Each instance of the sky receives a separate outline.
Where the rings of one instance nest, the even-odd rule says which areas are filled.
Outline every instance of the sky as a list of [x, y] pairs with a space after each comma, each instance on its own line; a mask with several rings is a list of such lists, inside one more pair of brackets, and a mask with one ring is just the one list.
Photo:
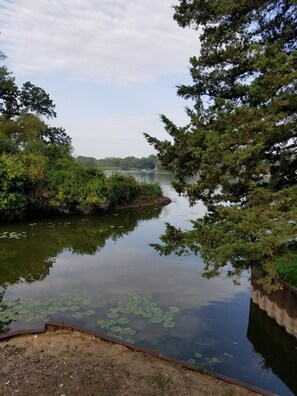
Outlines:
[[0, 48], [7, 57], [5, 63], [16, 78], [16, 82], [20, 85], [27, 81], [44, 88], [56, 105], [57, 117], [51, 124], [65, 128], [67, 133], [71, 136], [75, 155], [91, 156], [96, 158], [133, 156], [140, 157], [155, 153], [153, 148], [146, 141], [143, 136], [144, 131], [163, 140], [168, 137], [160, 120], [160, 114], [164, 114], [178, 125], [182, 126], [188, 123], [184, 108], [189, 104], [176, 95], [176, 86], [180, 84], [191, 83], [189, 68], [189, 57], [198, 54], [200, 49], [198, 33], [188, 28], [183, 30], [173, 19], [173, 6], [178, 0], [0, 0]]

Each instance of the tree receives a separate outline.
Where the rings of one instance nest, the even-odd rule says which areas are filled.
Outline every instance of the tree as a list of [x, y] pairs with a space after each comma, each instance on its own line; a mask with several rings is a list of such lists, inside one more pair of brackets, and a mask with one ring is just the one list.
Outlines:
[[[161, 141], [146, 134], [147, 140], [157, 149], [162, 165], [173, 172], [174, 186], [178, 193], [186, 195], [192, 205], [202, 199], [208, 210], [204, 217], [193, 222], [193, 229], [186, 232], [168, 225], [166, 232], [161, 238], [165, 245], [155, 245], [161, 253], [168, 254], [174, 251], [179, 254], [187, 252], [200, 253], [205, 261], [205, 276], [215, 276], [230, 261], [234, 268], [229, 274], [238, 274], [242, 269], [251, 265], [257, 268], [262, 282], [267, 290], [277, 286], [277, 264], [280, 257], [290, 257], [296, 249], [297, 221], [297, 131], [297, 3], [293, 0], [248, 1], [220, 0], [180, 0], [175, 9], [174, 18], [181, 27], [193, 27], [200, 35], [201, 49], [200, 56], [190, 58], [190, 68], [193, 84], [189, 86], [182, 85], [178, 87], [178, 96], [193, 100], [193, 106], [186, 109], [190, 122], [184, 127], [178, 127], [165, 116], [160, 116], [172, 140]], [[186, 177], [198, 175], [198, 181], [189, 184]]]
[[[31, 113], [49, 118], [56, 117], [55, 106], [47, 93], [41, 88], [34, 85], [28, 81], [24, 83], [20, 90], [15, 83], [15, 79], [8, 70], [6, 66], [0, 66], [0, 111], [1, 117], [11, 120], [23, 113]], [[3, 61], [7, 57], [0, 51], [0, 60]]]
[[[0, 153], [3, 147], [7, 147], [8, 140], [14, 148], [19, 147], [24, 148], [27, 142], [35, 139], [40, 140], [47, 144], [53, 143], [57, 145], [71, 146], [71, 140], [63, 128], [51, 127], [44, 122], [42, 117], [51, 118], [56, 117], [55, 106], [48, 93], [43, 89], [34, 85], [30, 82], [25, 82], [19, 90], [15, 82], [15, 79], [5, 66], [0, 66]], [[0, 61], [6, 60], [4, 55], [0, 50]]]
[[[51, 170], [56, 168], [57, 161], [64, 157], [69, 158], [72, 149], [71, 140], [63, 128], [52, 127], [46, 124], [43, 117], [51, 118], [56, 116], [54, 110], [55, 106], [47, 93], [41, 88], [27, 82], [19, 89], [6, 66], [0, 66], [0, 218], [11, 219], [22, 216], [33, 203], [37, 207], [45, 204], [44, 191], [47, 195], [45, 183]], [[5, 57], [0, 50], [0, 60], [4, 61]]]

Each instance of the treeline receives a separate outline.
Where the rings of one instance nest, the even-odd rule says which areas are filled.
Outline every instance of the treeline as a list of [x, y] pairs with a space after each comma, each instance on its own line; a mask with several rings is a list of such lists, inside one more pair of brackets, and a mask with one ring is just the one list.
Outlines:
[[159, 169], [157, 170], [165, 169], [161, 165], [159, 160], [156, 155], [151, 155], [147, 157], [137, 158], [133, 156], [129, 156], [124, 158], [113, 157], [109, 157], [102, 159], [97, 159], [93, 157], [78, 156], [76, 159], [82, 165], [89, 167], [99, 167], [105, 169], [131, 170], [150, 170]]
[[[110, 207], [129, 203], [136, 199], [157, 197], [162, 195], [160, 186], [139, 183], [132, 177], [115, 173], [108, 179], [100, 168], [90, 168], [79, 164], [72, 155], [71, 140], [63, 128], [52, 127], [47, 124], [45, 120], [56, 116], [55, 106], [47, 93], [41, 88], [26, 81], [20, 89], [16, 84], [15, 79], [5, 66], [1, 66], [0, 71], [0, 219], [8, 220], [18, 218], [33, 213], [58, 211], [64, 213], [70, 213], [81, 212], [87, 214]], [[0, 51], [0, 60], [4, 61], [5, 57]]]

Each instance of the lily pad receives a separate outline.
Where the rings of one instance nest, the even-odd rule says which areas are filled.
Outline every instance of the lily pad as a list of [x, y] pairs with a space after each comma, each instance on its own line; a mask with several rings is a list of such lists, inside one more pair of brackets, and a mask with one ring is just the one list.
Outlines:
[[107, 314], [107, 317], [110, 318], [118, 318], [120, 316], [119, 313], [113, 312], [111, 312]]
[[96, 314], [95, 313], [95, 311], [94, 310], [90, 310], [90, 309], [86, 311], [85, 310], [84, 315], [89, 316]]
[[206, 358], [204, 359], [208, 362], [207, 363], [213, 364], [211, 363], [220, 363], [221, 361], [221, 360], [215, 357], [211, 358]]
[[125, 324], [129, 323], [129, 319], [127, 318], [119, 318], [118, 320], [117, 318], [117, 323], [120, 324]]
[[163, 327], [170, 328], [176, 327], [174, 326], [176, 325], [175, 322], [164, 322], [163, 325]]
[[226, 351], [223, 355], [226, 357], [230, 358], [234, 358], [234, 355], [231, 354], [227, 352]]
[[170, 306], [172, 307], [169, 307], [169, 311], [170, 311], [175, 313], [180, 311], [180, 308], [174, 306]]
[[78, 319], [79, 319], [85, 316], [84, 313], [80, 312], [76, 312], [72, 314], [72, 317]]
[[98, 320], [97, 323], [98, 324], [100, 328], [105, 329], [109, 329], [110, 327], [109, 323], [107, 323], [107, 321], [102, 320]]

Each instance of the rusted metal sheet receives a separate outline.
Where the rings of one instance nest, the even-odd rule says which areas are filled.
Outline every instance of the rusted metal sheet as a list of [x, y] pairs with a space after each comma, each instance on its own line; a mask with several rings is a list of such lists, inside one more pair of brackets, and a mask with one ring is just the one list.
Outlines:
[[251, 286], [252, 284], [251, 295], [252, 301], [256, 304], [263, 310], [281, 326], [285, 328], [288, 333], [297, 338], [297, 288], [281, 280], [278, 282], [282, 285], [282, 289], [269, 294], [263, 290], [262, 286], [258, 285], [255, 281], [252, 270], [252, 275]]

